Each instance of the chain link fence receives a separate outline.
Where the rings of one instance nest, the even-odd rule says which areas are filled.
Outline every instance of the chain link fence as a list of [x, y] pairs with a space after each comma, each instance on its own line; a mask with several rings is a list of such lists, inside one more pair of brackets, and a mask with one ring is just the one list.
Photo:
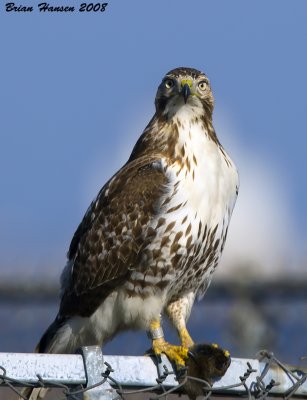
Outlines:
[[[307, 376], [306, 369], [283, 364], [274, 354], [266, 351], [260, 351], [255, 360], [234, 359], [225, 376], [212, 384], [204, 380], [189, 375], [187, 370], [178, 378], [171, 365], [164, 356], [159, 364], [148, 357], [130, 357], [128, 363], [127, 358], [116, 356], [102, 356], [100, 348], [92, 347], [82, 349], [84, 368], [84, 374], [78, 372], [74, 379], [66, 378], [60, 372], [62, 383], [58, 379], [52, 380], [44, 378], [42, 374], [36, 373], [36, 381], [31, 377], [24, 379], [17, 378], [18, 373], [12, 371], [13, 377], [9, 371], [11, 365], [4, 360], [9, 360], [9, 353], [1, 353], [6, 354], [6, 358], [1, 360], [0, 352], [0, 387], [8, 387], [18, 397], [27, 400], [27, 396], [22, 393], [21, 387], [49, 388], [57, 388], [62, 390], [56, 397], [57, 400], [79, 400], [83, 398], [100, 400], [113, 399], [122, 399], [126, 400], [147, 398], [154, 400], [173, 398], [185, 393], [190, 393], [190, 398], [194, 398], [190, 391], [191, 386], [201, 388], [203, 395], [202, 399], [206, 399], [213, 395], [239, 396], [249, 399], [264, 399], [272, 395], [281, 397], [286, 400], [296, 395], [307, 399]], [[20, 364], [18, 368], [26, 376], [25, 365]], [[43, 355], [47, 357], [56, 357], [56, 355]], [[33, 357], [42, 355], [30, 355]], [[4, 364], [8, 364], [8, 369]]]

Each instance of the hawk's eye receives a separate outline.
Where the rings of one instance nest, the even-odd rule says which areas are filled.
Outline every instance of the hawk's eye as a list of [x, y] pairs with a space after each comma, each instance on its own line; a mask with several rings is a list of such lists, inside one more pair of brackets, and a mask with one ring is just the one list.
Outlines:
[[207, 86], [207, 85], [206, 81], [202, 81], [200, 82], [199, 82], [198, 86], [201, 91], [202, 91], [206, 90]]
[[166, 79], [164, 82], [165, 87], [168, 89], [169, 89], [174, 86], [174, 83], [172, 79]]

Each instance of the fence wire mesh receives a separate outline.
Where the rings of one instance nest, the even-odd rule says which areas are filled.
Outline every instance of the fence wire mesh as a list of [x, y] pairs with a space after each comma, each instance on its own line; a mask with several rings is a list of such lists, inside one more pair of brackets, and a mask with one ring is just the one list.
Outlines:
[[[137, 394], [139, 399], [141, 395], [150, 394], [150, 400], [159, 400], [166, 399], [173, 394], [189, 394], [189, 384], [198, 385], [202, 390], [203, 395], [202, 399], [206, 400], [213, 395], [234, 395], [238, 394], [242, 397], [250, 400], [255, 399], [262, 400], [273, 394], [278, 396], [286, 400], [297, 394], [298, 390], [305, 382], [307, 378], [307, 373], [301, 368], [298, 370], [294, 367], [286, 365], [276, 358], [272, 352], [262, 350], [257, 355], [258, 360], [265, 363], [263, 370], [251, 382], [247, 382], [253, 373], [259, 372], [248, 362], [246, 362], [246, 370], [244, 374], [237, 377], [233, 384], [225, 386], [213, 386], [207, 381], [191, 376], [185, 371], [180, 376], [176, 378], [178, 384], [170, 388], [165, 383], [166, 378], [170, 375], [174, 374], [174, 371], [168, 369], [166, 365], [163, 366], [163, 373], [156, 379], [156, 385], [141, 388], [129, 389], [122, 386], [120, 382], [114, 376], [114, 370], [108, 362], [104, 362], [104, 370], [101, 371], [101, 380], [94, 385], [88, 386], [74, 386], [56, 383], [42, 378], [38, 373], [37, 376], [38, 381], [34, 384], [30, 384], [23, 381], [12, 378], [8, 376], [5, 368], [0, 365], [0, 387], [7, 387], [18, 396], [22, 399], [28, 400], [28, 397], [23, 394], [21, 387], [38, 388], [56, 388], [61, 389], [62, 395], [56, 399], [61, 400], [71, 399], [80, 400], [81, 396], [96, 387], [108, 383], [112, 386], [116, 393], [114, 400], [132, 400]], [[291, 379], [292, 385], [288, 387], [286, 391], [282, 392], [276, 389], [281, 383], [273, 379], [268, 380], [269, 372], [278, 366], [287, 377]], [[302, 360], [306, 361], [307, 357], [302, 357]], [[196, 398], [192, 394], [190, 398]], [[307, 394], [302, 397], [307, 398]]]

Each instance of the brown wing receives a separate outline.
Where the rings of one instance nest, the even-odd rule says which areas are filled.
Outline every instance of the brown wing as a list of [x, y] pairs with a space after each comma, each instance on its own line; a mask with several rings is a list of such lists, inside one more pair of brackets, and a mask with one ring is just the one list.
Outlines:
[[73, 237], [67, 257], [73, 262], [73, 268], [62, 298], [59, 315], [63, 317], [74, 315], [90, 316], [114, 288], [124, 282], [138, 265], [138, 261], [143, 249], [152, 241], [156, 234], [155, 230], [150, 226], [151, 221], [159, 216], [159, 205], [161, 197], [167, 190], [167, 180], [159, 158], [142, 157], [128, 163], [102, 188], [97, 198], [91, 205]]

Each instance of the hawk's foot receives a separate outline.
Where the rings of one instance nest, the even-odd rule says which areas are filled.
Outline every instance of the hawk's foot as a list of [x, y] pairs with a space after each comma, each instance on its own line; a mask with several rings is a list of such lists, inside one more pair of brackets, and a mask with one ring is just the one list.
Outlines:
[[189, 350], [187, 347], [181, 346], [173, 345], [165, 341], [163, 337], [162, 338], [154, 339], [152, 343], [152, 347], [153, 351], [156, 356], [160, 356], [163, 353], [167, 356], [170, 361], [174, 363], [177, 369], [181, 369], [181, 368], [185, 367], [186, 360], [188, 359], [188, 354]]
[[179, 330], [180, 337], [182, 344], [181, 346], [173, 345], [165, 341], [163, 332], [159, 318], [158, 320], [153, 320], [150, 324], [149, 336], [152, 340], [152, 349], [155, 355], [159, 356], [163, 353], [167, 356], [170, 361], [175, 364], [176, 368], [179, 370], [185, 367], [185, 363], [188, 357], [189, 346], [193, 345], [193, 342], [189, 334], [186, 329]]

